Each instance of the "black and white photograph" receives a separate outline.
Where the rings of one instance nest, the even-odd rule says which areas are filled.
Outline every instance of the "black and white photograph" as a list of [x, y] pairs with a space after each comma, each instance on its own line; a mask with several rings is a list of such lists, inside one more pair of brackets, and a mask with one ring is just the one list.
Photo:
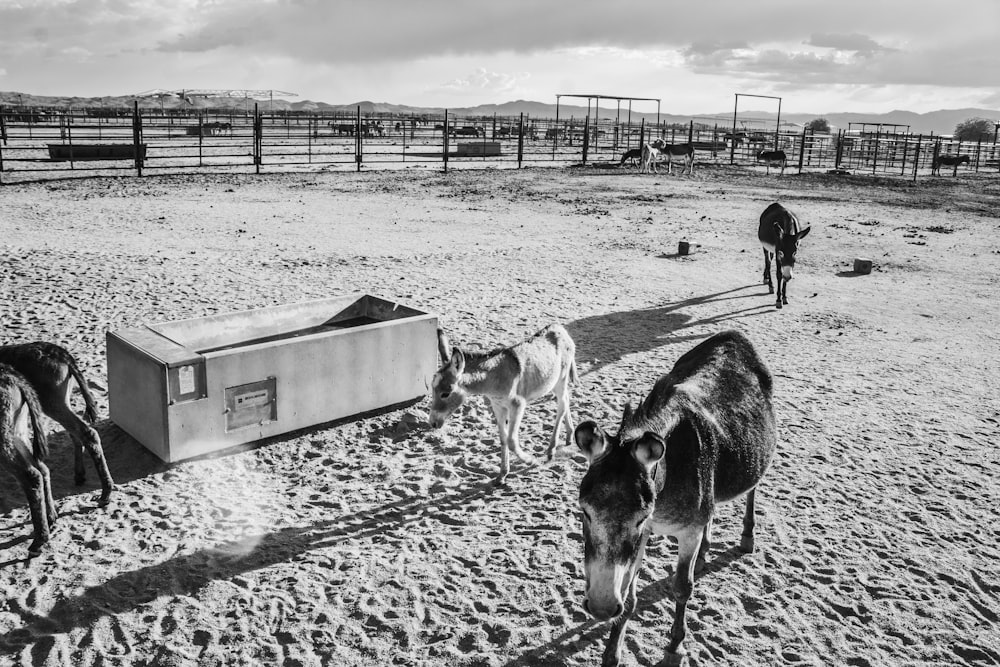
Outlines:
[[0, 667], [746, 667], [1000, 667], [1000, 4], [765, 0], [754, 2], [394, 0], [0, 0]]

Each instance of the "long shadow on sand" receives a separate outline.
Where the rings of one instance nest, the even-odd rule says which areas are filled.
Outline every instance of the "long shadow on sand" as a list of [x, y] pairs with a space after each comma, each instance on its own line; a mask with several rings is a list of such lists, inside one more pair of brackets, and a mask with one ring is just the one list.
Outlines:
[[566, 327], [576, 343], [578, 364], [586, 368], [584, 374], [592, 373], [631, 354], [650, 351], [668, 344], [701, 339], [705, 334], [678, 335], [678, 331], [702, 325], [712, 325], [775, 311], [770, 300], [757, 305], [699, 319], [683, 311], [700, 305], [729, 300], [762, 297], [759, 291], [749, 291], [761, 285], [751, 284], [703, 296], [695, 297], [658, 307], [596, 315], [569, 322]]
[[[163, 596], [193, 596], [212, 581], [229, 579], [237, 575], [295, 559], [311, 551], [377, 535], [382, 536], [428, 518], [452, 525], [461, 521], [470, 501], [507, 491], [490, 481], [456, 487], [448, 493], [433, 496], [415, 495], [370, 510], [345, 514], [339, 518], [299, 527], [292, 527], [223, 543], [115, 576], [105, 582], [88, 588], [79, 594], [59, 600], [47, 616], [35, 615], [24, 609], [18, 610], [27, 623], [0, 636], [0, 648], [16, 652], [32, 644], [32, 664], [43, 664], [53, 645], [53, 636], [89, 626], [101, 617], [127, 612]], [[530, 473], [530, 469], [512, 471], [511, 476]]]
[[[565, 631], [544, 645], [537, 647], [506, 663], [502, 667], [528, 667], [545, 664], [563, 664], [568, 656], [580, 652], [590, 645], [598, 644], [602, 652], [612, 625], [607, 623], [589, 620]], [[639, 591], [635, 610], [629, 624], [644, 623], [643, 615], [663, 600], [673, 601], [671, 585], [674, 570], [671, 566], [671, 573], [649, 584]], [[634, 644], [627, 633], [623, 650], [631, 651], [640, 665], [674, 665], [677, 661], [666, 658], [660, 661], [653, 661], [642, 652], [664, 652], [668, 641], [668, 635], [673, 615], [654, 618], [648, 622], [663, 624], [663, 645], [659, 647], [640, 647]], [[734, 545], [708, 562], [704, 570], [696, 576], [695, 596], [698, 590], [698, 582], [708, 575], [718, 572], [745, 554]], [[692, 641], [690, 630], [686, 641]], [[688, 616], [689, 623], [692, 616], [690, 610]]]

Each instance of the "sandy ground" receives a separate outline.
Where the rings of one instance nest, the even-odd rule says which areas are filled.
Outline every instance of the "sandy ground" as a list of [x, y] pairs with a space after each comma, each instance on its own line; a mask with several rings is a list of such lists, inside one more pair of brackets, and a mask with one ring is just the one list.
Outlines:
[[[302, 432], [199, 460], [166, 466], [109, 421], [104, 341], [106, 330], [361, 291], [437, 312], [455, 344], [486, 347], [515, 342], [550, 322], [562, 322], [576, 339], [581, 379], [573, 390], [573, 416], [616, 428], [625, 402], [637, 402], [685, 350], [720, 329], [739, 328], [754, 342], [775, 375], [780, 451], [758, 494], [757, 553], [737, 554], [742, 504], [721, 508], [709, 570], [697, 580], [689, 614], [689, 665], [1000, 665], [1000, 521], [998, 515], [1000, 184], [995, 177], [925, 178], [918, 184], [867, 177], [787, 176], [716, 167], [685, 178], [592, 168], [262, 176], [189, 176], [62, 181], [0, 187], [3, 342], [49, 339], [73, 350], [94, 387], [102, 418], [98, 426], [118, 491], [108, 508], [96, 507], [97, 479], [89, 462], [86, 486], [73, 486], [70, 440], [53, 422], [51, 467], [61, 526], [43, 556], [25, 561], [30, 524], [23, 494], [8, 473], [0, 473], [0, 665], [598, 665], [608, 629], [582, 611], [582, 541], [577, 495], [586, 460], [570, 447], [547, 466], [516, 463], [507, 487], [493, 487], [500, 454], [490, 411], [476, 400], [438, 432], [408, 422], [426, 416], [427, 400], [397, 411]], [[625, 643], [625, 665], [660, 665], [673, 612], [670, 588], [676, 549], [666, 538], [653, 539], [640, 576], [639, 608]], [[778, 312], [762, 284], [756, 218], [777, 199], [814, 227], [803, 245], [788, 307]], [[530, 407], [521, 434], [530, 451], [542, 454], [555, 412], [554, 399]], [[872, 275], [854, 276], [851, 261], [861, 255], [875, 260]], [[690, 257], [675, 256], [679, 239], [701, 244]]]

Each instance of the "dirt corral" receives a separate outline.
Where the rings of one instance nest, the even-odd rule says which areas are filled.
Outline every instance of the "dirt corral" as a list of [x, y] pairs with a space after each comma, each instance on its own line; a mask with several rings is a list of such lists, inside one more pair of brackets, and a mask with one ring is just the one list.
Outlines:
[[[7, 186], [0, 189], [3, 342], [43, 339], [61, 343], [76, 353], [99, 401], [99, 430], [118, 490], [107, 508], [97, 508], [93, 466], [83, 487], [73, 485], [71, 443], [53, 423], [51, 464], [61, 526], [43, 556], [25, 562], [30, 527], [24, 495], [9, 474], [0, 472], [0, 665], [598, 665], [607, 630], [582, 610], [582, 538], [577, 496], [586, 461], [573, 447], [535, 468], [516, 463], [506, 486], [493, 487], [500, 451], [491, 412], [475, 400], [438, 433], [422, 425], [428, 403], [294, 434], [260, 445], [167, 467], [107, 420], [104, 336], [106, 330], [354, 292], [370, 292], [438, 313], [454, 344], [488, 347], [517, 341], [551, 321], [563, 322], [576, 341], [580, 380], [573, 390], [573, 419], [592, 418], [614, 431], [626, 402], [636, 403], [683, 352], [714, 332], [735, 327], [751, 338], [774, 374], [780, 450], [758, 494], [757, 552], [737, 554], [743, 503], [722, 507], [707, 572], [698, 578], [688, 612], [690, 665], [1000, 665], [1000, 520], [998, 516], [1000, 185], [995, 177], [903, 181], [831, 176], [770, 177], [736, 168], [714, 168], [684, 178], [587, 169], [94, 179]], [[676, 548], [665, 538], [652, 539], [640, 577], [638, 607], [626, 639], [624, 664], [659, 665], [673, 613], [670, 584]], [[778, 312], [761, 281], [762, 253], [756, 238], [756, 217], [778, 199], [814, 228], [802, 247], [787, 306]], [[530, 406], [521, 433], [528, 450], [542, 454], [555, 412], [554, 399]], [[855, 256], [874, 260], [870, 276], [851, 272]], [[698, 245], [689, 257], [675, 254], [681, 239]], [[349, 383], [331, 378], [330, 391], [350, 391]]]

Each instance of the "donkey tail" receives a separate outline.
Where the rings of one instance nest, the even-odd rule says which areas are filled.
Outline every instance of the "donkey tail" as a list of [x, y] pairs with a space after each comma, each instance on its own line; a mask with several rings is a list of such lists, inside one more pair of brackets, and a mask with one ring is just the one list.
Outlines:
[[90, 391], [86, 380], [79, 368], [75, 359], [67, 350], [63, 350], [66, 356], [64, 360], [77, 383], [83, 396], [86, 405], [85, 410], [85, 418], [89, 423], [94, 424], [97, 420], [98, 416], [94, 399]]
[[569, 372], [569, 379], [571, 384], [578, 384], [578, 372], [576, 363], [575, 358], [571, 362]]

